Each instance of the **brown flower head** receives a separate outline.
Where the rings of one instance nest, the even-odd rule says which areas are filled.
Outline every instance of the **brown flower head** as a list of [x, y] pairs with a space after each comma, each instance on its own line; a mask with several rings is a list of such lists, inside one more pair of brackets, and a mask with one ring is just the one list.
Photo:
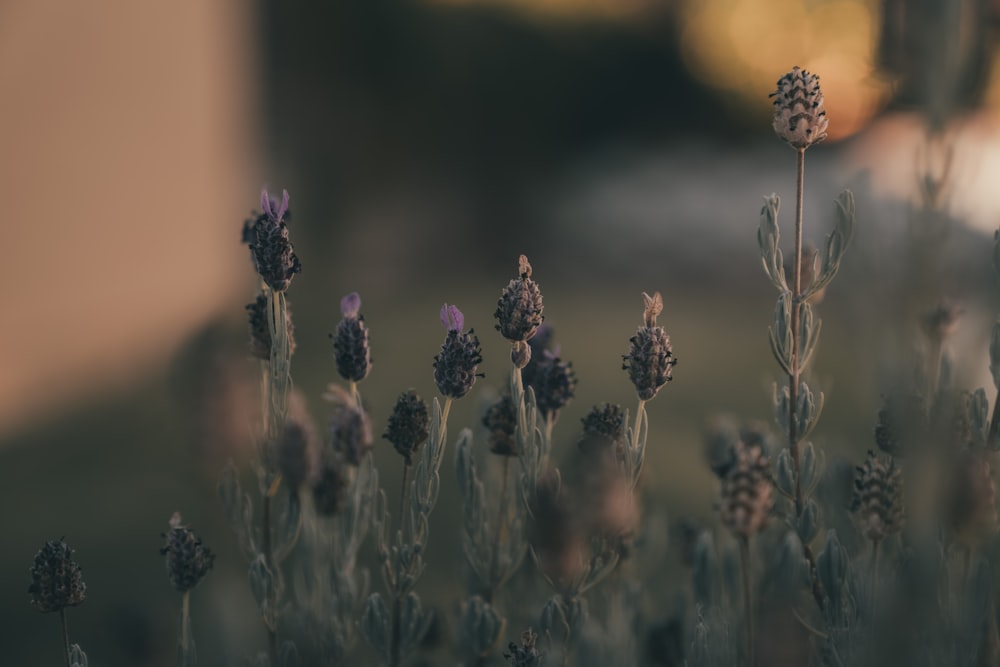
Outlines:
[[81, 604], [86, 599], [86, 585], [83, 580], [81, 568], [72, 558], [74, 552], [62, 538], [58, 540], [48, 542], [36, 553], [31, 571], [32, 582], [27, 590], [31, 595], [31, 603], [42, 612], [53, 612]]
[[640, 399], [646, 401], [652, 399], [664, 384], [672, 380], [672, 367], [678, 362], [673, 355], [669, 337], [661, 327], [656, 325], [656, 318], [663, 310], [662, 296], [657, 292], [653, 296], [643, 293], [644, 306], [643, 325], [637, 329], [636, 333], [630, 340], [631, 345], [629, 353], [623, 356], [623, 369], [627, 371]]
[[812, 145], [820, 142], [827, 137], [828, 120], [824, 108], [824, 99], [819, 83], [819, 77], [795, 66], [791, 71], [782, 76], [777, 83], [777, 90], [771, 93], [775, 110], [773, 124], [776, 134], [793, 148], [799, 150], [804, 150]]
[[751, 537], [760, 531], [767, 524], [774, 501], [769, 460], [763, 455], [760, 446], [748, 446], [739, 441], [735, 449], [735, 462], [722, 483], [721, 518], [724, 525], [736, 536]]
[[477, 377], [483, 377], [477, 370], [478, 364], [482, 362], [480, 343], [473, 330], [463, 333], [464, 316], [456, 306], [445, 304], [441, 310], [441, 321], [447, 331], [447, 335], [440, 352], [434, 359], [434, 377], [436, 385], [443, 396], [455, 399], [462, 398], [470, 391]]
[[411, 389], [399, 395], [382, 438], [390, 441], [398, 453], [403, 456], [407, 465], [412, 464], [412, 455], [416, 453], [429, 436], [429, 415], [428, 406], [414, 390]]
[[[543, 315], [542, 295], [536, 282], [531, 278], [532, 268], [526, 257], [522, 254], [519, 258], [519, 277], [511, 280], [502, 292], [494, 315], [498, 323], [496, 327], [502, 336], [513, 343], [523, 343], [531, 338], [542, 323]], [[521, 347], [523, 364], [517, 367], [522, 368], [530, 357], [530, 348]]]
[[870, 540], [877, 542], [901, 530], [904, 522], [904, 511], [902, 495], [902, 476], [892, 457], [882, 458], [869, 450], [867, 459], [863, 465], [856, 468], [852, 509], [856, 516], [862, 533]]
[[189, 528], [181, 524], [181, 515], [175, 512], [169, 521], [170, 531], [161, 535], [166, 539], [166, 543], [160, 550], [161, 555], [166, 555], [166, 570], [171, 583], [176, 590], [183, 593], [192, 589], [212, 568], [215, 556]]
[[[255, 269], [267, 285], [276, 292], [286, 291], [294, 275], [302, 271], [301, 263], [294, 253], [286, 223], [289, 197], [287, 191], [283, 191], [281, 204], [264, 189], [261, 195], [261, 203], [264, 213], [255, 219], [252, 226], [251, 256]], [[243, 235], [245, 240], [251, 233], [245, 226]]]
[[509, 394], [505, 394], [497, 401], [490, 406], [483, 417], [482, 422], [488, 432], [489, 451], [497, 455], [510, 457], [519, 455], [516, 436], [517, 417], [513, 400]]

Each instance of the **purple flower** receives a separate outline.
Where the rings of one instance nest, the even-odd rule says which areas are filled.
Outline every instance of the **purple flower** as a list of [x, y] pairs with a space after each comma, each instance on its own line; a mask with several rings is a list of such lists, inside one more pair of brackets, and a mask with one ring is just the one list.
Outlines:
[[361, 296], [356, 292], [352, 292], [340, 300], [340, 313], [345, 317], [356, 319], [361, 311]]
[[287, 190], [282, 190], [282, 199], [279, 205], [276, 197], [269, 194], [265, 187], [261, 194], [261, 207], [265, 214], [275, 223], [280, 223], [288, 211], [289, 197]]
[[464, 323], [464, 316], [457, 306], [449, 306], [446, 302], [442, 307], [440, 315], [441, 322], [447, 331], [455, 331], [459, 332], [463, 329]]

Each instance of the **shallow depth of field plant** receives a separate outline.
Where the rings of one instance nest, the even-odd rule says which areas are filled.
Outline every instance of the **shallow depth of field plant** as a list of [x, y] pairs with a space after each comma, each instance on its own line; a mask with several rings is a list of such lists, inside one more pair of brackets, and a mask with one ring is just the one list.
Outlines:
[[[809, 370], [821, 340], [821, 303], [851, 248], [856, 225], [854, 196], [846, 190], [833, 201], [834, 225], [817, 247], [805, 239], [806, 154], [826, 137], [828, 123], [818, 76], [796, 67], [779, 79], [773, 97], [775, 133], [790, 148], [788, 172], [797, 184], [790, 215], [774, 195], [764, 196], [757, 237], [763, 272], [777, 294], [768, 332], [733, 331], [733, 336], [759, 336], [762, 355], [772, 354], [781, 379], [773, 388], [773, 413], [742, 424], [721, 423], [707, 435], [706, 458], [717, 482], [714, 524], [690, 526], [669, 557], [652, 547], [653, 522], [672, 510], [644, 504], [644, 463], [650, 435], [669, 448], [670, 425], [649, 420], [646, 405], [684, 391], [684, 376], [669, 337], [670, 295], [684, 285], [659, 285], [634, 295], [635, 320], [621, 323], [621, 381], [635, 389], [632, 404], [595, 403], [579, 424], [559, 418], [578, 388], [572, 361], [565, 359], [544, 314], [561, 306], [542, 299], [546, 271], [523, 255], [511, 261], [513, 276], [497, 277], [498, 298], [493, 322], [469, 322], [451, 294], [439, 294], [440, 308], [413, 327], [440, 327], [441, 347], [424, 351], [438, 394], [424, 397], [401, 385], [386, 424], [372, 423], [366, 385], [378, 381], [361, 294], [339, 295], [341, 319], [330, 336], [332, 357], [322, 416], [309, 414], [293, 380], [296, 331], [287, 295], [303, 268], [290, 241], [289, 194], [262, 193], [260, 208], [242, 227], [260, 289], [248, 297], [249, 355], [259, 374], [260, 423], [250, 424], [256, 444], [250, 467], [229, 464], [219, 473], [218, 496], [234, 535], [210, 535], [207, 542], [238, 541], [259, 620], [259, 641], [231, 656], [231, 664], [283, 667], [302, 665], [578, 665], [760, 666], [771, 665], [1000, 665], [1000, 634], [993, 560], [997, 518], [992, 459], [1000, 444], [1000, 399], [991, 406], [984, 389], [952, 386], [948, 348], [962, 309], [943, 299], [913, 331], [922, 342], [899, 388], [871, 408], [873, 431], [868, 455], [849, 470], [827, 465], [823, 444], [824, 392]], [[176, 641], [178, 665], [196, 666], [199, 619], [192, 616], [190, 598], [215, 561], [213, 553], [175, 513], [162, 536], [167, 584], [178, 591]], [[59, 612], [61, 636], [53, 621], [52, 642], [61, 641], [67, 667], [89, 662], [79, 645], [71, 643], [67, 610], [83, 603], [88, 592], [73, 550], [60, 538], [41, 547], [31, 568], [30, 601], [40, 612]], [[452, 407], [483, 383], [481, 337], [498, 336], [509, 343], [509, 371], [477, 423], [452, 423]], [[424, 602], [427, 570], [453, 567], [430, 560], [428, 546], [444, 531], [459, 531], [464, 569], [455, 573], [452, 607], [432, 610]], [[444, 483], [458, 485], [461, 522], [442, 524], [434, 513]], [[372, 448], [393, 447], [402, 483], [388, 488], [373, 461]], [[1000, 390], [1000, 318], [981, 357]], [[1000, 272], [1000, 231], [992, 260]], [[781, 231], [793, 239], [792, 250], [782, 249]]]

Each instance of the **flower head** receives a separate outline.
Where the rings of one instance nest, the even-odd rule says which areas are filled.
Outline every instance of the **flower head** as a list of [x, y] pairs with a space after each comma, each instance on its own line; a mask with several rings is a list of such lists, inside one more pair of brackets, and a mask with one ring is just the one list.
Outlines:
[[288, 213], [288, 193], [284, 190], [281, 204], [264, 189], [260, 198], [265, 213], [256, 217], [251, 224], [244, 223], [243, 240], [249, 242], [252, 260], [255, 268], [266, 284], [274, 291], [281, 292], [287, 290], [295, 274], [301, 272], [301, 263], [294, 253], [285, 220]]
[[723, 481], [722, 486], [721, 517], [723, 524], [736, 536], [751, 537], [761, 530], [767, 524], [774, 501], [769, 462], [762, 452], [760, 446], [748, 446], [739, 441], [736, 446], [735, 462]]
[[166, 556], [166, 568], [169, 579], [176, 590], [183, 592], [191, 590], [212, 568], [215, 556], [189, 528], [181, 524], [181, 515], [175, 512], [169, 522], [171, 530], [162, 535], [166, 540], [166, 544], [160, 549], [160, 553]]
[[678, 362], [673, 355], [669, 337], [661, 327], [656, 325], [656, 319], [663, 309], [662, 298], [658, 292], [651, 296], [643, 292], [644, 305], [643, 325], [630, 340], [631, 345], [629, 353], [623, 356], [623, 369], [627, 371], [640, 399], [644, 401], [652, 399], [663, 385], [672, 380], [672, 367]]
[[904, 515], [901, 472], [890, 455], [885, 460], [869, 450], [865, 464], [856, 468], [854, 484], [854, 495], [851, 508], [857, 518], [862, 532], [869, 540], [879, 541], [891, 534], [899, 532], [903, 528]]
[[792, 147], [798, 150], [804, 150], [812, 145], [820, 142], [827, 137], [828, 120], [824, 108], [824, 99], [819, 83], [819, 77], [795, 66], [791, 71], [782, 76], [778, 81], [776, 90], [769, 95], [773, 98], [774, 112], [773, 126], [777, 135]]
[[[496, 328], [502, 336], [513, 343], [523, 343], [531, 338], [542, 323], [543, 315], [542, 295], [536, 282], [531, 279], [532, 268], [525, 255], [520, 255], [519, 260], [519, 276], [509, 282], [502, 292], [494, 315], [498, 322]], [[530, 348], [525, 348], [527, 352], [530, 359]], [[522, 360], [527, 364], [527, 357]]]
[[357, 292], [346, 295], [341, 301], [341, 310], [343, 318], [338, 324], [336, 332], [330, 335], [334, 349], [334, 356], [338, 372], [344, 379], [353, 382], [360, 382], [370, 373], [371, 361], [367, 329], [360, 311], [361, 299]]
[[466, 395], [471, 389], [477, 377], [483, 376], [477, 370], [478, 364], [482, 362], [480, 343], [472, 328], [463, 334], [464, 316], [456, 306], [445, 304], [441, 310], [441, 320], [448, 333], [439, 354], [434, 359], [434, 378], [440, 392], [447, 397], [457, 399]]
[[510, 394], [504, 394], [500, 399], [489, 407], [483, 417], [482, 422], [488, 432], [489, 451], [497, 455], [510, 457], [519, 455], [516, 436], [517, 418], [514, 403]]
[[414, 390], [411, 389], [399, 395], [382, 438], [390, 441], [398, 453], [403, 456], [407, 465], [412, 464], [412, 455], [416, 453], [429, 436], [429, 415], [428, 406]]
[[31, 603], [42, 612], [53, 612], [81, 604], [86, 599], [86, 586], [83, 581], [81, 568], [72, 558], [74, 550], [69, 547], [64, 540], [48, 541], [36, 554], [31, 571], [32, 582], [27, 590], [31, 595]]
[[577, 380], [571, 363], [562, 361], [559, 357], [550, 352], [545, 351], [542, 359], [536, 368], [529, 386], [533, 388], [538, 408], [543, 415], [553, 414], [566, 405], [573, 398]]
[[619, 458], [623, 455], [625, 427], [625, 412], [618, 404], [604, 403], [593, 407], [582, 419], [583, 427], [583, 436], [579, 443], [580, 450], [585, 452], [594, 450], [609, 449]]

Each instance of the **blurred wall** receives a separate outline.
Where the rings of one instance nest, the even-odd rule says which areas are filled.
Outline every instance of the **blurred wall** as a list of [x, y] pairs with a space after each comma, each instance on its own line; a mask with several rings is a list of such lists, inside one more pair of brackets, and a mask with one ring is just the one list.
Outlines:
[[234, 241], [238, 226], [259, 185], [255, 176], [257, 158], [252, 4], [228, 0], [152, 3], [111, 0], [76, 2], [7, 0], [0, 5], [0, 193], [4, 258], [0, 265], [4, 310], [0, 323], [0, 433], [27, 422], [44, 406], [117, 384], [135, 372], [162, 363], [193, 326], [232, 297], [246, 254]]

